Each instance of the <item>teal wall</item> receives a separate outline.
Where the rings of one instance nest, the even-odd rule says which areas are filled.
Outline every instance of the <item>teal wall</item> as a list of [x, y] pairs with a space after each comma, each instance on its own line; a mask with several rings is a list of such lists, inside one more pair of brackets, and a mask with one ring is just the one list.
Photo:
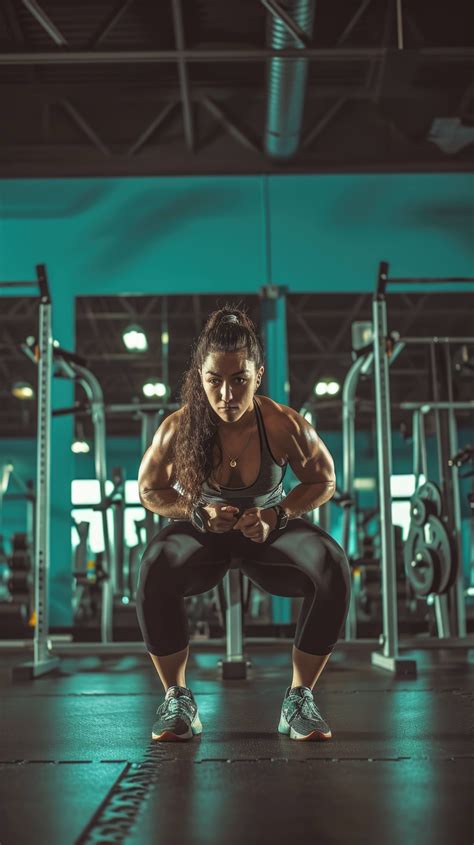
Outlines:
[[[395, 174], [100, 179], [14, 180], [0, 182], [0, 278], [30, 278], [36, 263], [46, 262], [57, 307], [67, 298], [85, 294], [255, 292], [264, 283], [285, 284], [292, 291], [372, 291], [379, 260], [389, 260], [393, 276], [472, 275], [473, 265], [472, 239], [474, 205], [473, 174], [447, 174]], [[266, 265], [264, 183], [268, 180], [268, 193], [271, 269]]]
[[[37, 262], [47, 265], [54, 305], [53, 334], [65, 348], [74, 348], [74, 297], [97, 294], [256, 293], [263, 284], [285, 285], [290, 292], [372, 291], [380, 259], [390, 261], [392, 276], [473, 275], [474, 175], [454, 173], [450, 174], [404, 174], [137, 178], [117, 179], [0, 180], [0, 280], [32, 279]], [[72, 436], [72, 418], [53, 419], [52, 489], [51, 624], [65, 625], [71, 622], [68, 551], [70, 539], [69, 512], [66, 494], [76, 473], [70, 446]], [[53, 405], [72, 405], [72, 384], [54, 380]]]

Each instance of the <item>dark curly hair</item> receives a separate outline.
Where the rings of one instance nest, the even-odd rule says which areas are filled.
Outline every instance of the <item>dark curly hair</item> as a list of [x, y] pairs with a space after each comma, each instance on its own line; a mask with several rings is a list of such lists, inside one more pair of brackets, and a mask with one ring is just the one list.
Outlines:
[[[257, 371], [263, 364], [263, 346], [253, 322], [246, 312], [230, 304], [226, 305], [210, 314], [202, 331], [192, 348], [192, 354], [189, 369], [183, 374], [179, 395], [182, 411], [175, 439], [173, 460], [175, 481], [179, 484], [179, 491], [188, 501], [188, 516], [199, 502], [201, 494], [201, 485], [212, 474], [212, 456], [215, 443], [223, 457], [217, 433], [219, 419], [209, 403], [202, 385], [200, 371], [209, 353], [246, 351], [246, 358], [254, 361]], [[234, 314], [239, 321], [223, 321], [224, 316]]]

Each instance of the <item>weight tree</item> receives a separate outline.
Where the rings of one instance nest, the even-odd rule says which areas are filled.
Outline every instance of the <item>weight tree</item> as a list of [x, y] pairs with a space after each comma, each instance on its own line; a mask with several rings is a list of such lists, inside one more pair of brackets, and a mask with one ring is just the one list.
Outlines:
[[[380, 639], [382, 651], [372, 652], [371, 658], [372, 664], [392, 672], [397, 676], [416, 677], [416, 661], [401, 658], [399, 654], [396, 576], [395, 544], [391, 508], [391, 494], [390, 483], [392, 472], [392, 451], [389, 372], [389, 361], [393, 348], [393, 339], [387, 334], [387, 311], [385, 293], [388, 284], [429, 285], [453, 283], [474, 284], [474, 278], [459, 277], [441, 278], [388, 278], [389, 266], [387, 262], [380, 262], [376, 292], [373, 299], [373, 341], [375, 389], [380, 522], [381, 534], [383, 632]], [[458, 606], [462, 589], [462, 569], [461, 567], [454, 588]], [[458, 341], [464, 338], [437, 338], [438, 341]], [[407, 343], [412, 339], [398, 338], [399, 343]], [[466, 403], [466, 407], [474, 407], [474, 403]], [[429, 403], [433, 407], [440, 403]], [[453, 403], [447, 403], [451, 409]]]

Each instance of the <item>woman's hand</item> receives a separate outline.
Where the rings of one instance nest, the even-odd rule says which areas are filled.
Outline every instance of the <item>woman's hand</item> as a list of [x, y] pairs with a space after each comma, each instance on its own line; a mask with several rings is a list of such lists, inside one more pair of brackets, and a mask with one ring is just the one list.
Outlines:
[[270, 532], [276, 527], [277, 519], [276, 511], [272, 508], [265, 509], [255, 508], [251, 508], [246, 510], [234, 525], [232, 530], [239, 530], [248, 538], [255, 542], [261, 543], [265, 542], [268, 537]]
[[204, 509], [208, 515], [208, 521], [207, 530], [216, 533], [222, 533], [230, 531], [236, 522], [236, 518], [235, 514], [239, 512], [239, 508], [229, 505], [215, 504], [217, 505], [208, 505], [204, 506]]

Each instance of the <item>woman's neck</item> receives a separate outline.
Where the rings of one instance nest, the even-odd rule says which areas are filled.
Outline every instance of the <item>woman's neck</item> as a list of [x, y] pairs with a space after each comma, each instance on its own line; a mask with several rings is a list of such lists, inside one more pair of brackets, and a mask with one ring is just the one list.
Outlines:
[[218, 426], [218, 430], [221, 435], [226, 436], [239, 435], [248, 431], [253, 427], [256, 421], [256, 416], [254, 406], [254, 402], [252, 399], [252, 402], [239, 420], [235, 422], [231, 422], [219, 421]]

